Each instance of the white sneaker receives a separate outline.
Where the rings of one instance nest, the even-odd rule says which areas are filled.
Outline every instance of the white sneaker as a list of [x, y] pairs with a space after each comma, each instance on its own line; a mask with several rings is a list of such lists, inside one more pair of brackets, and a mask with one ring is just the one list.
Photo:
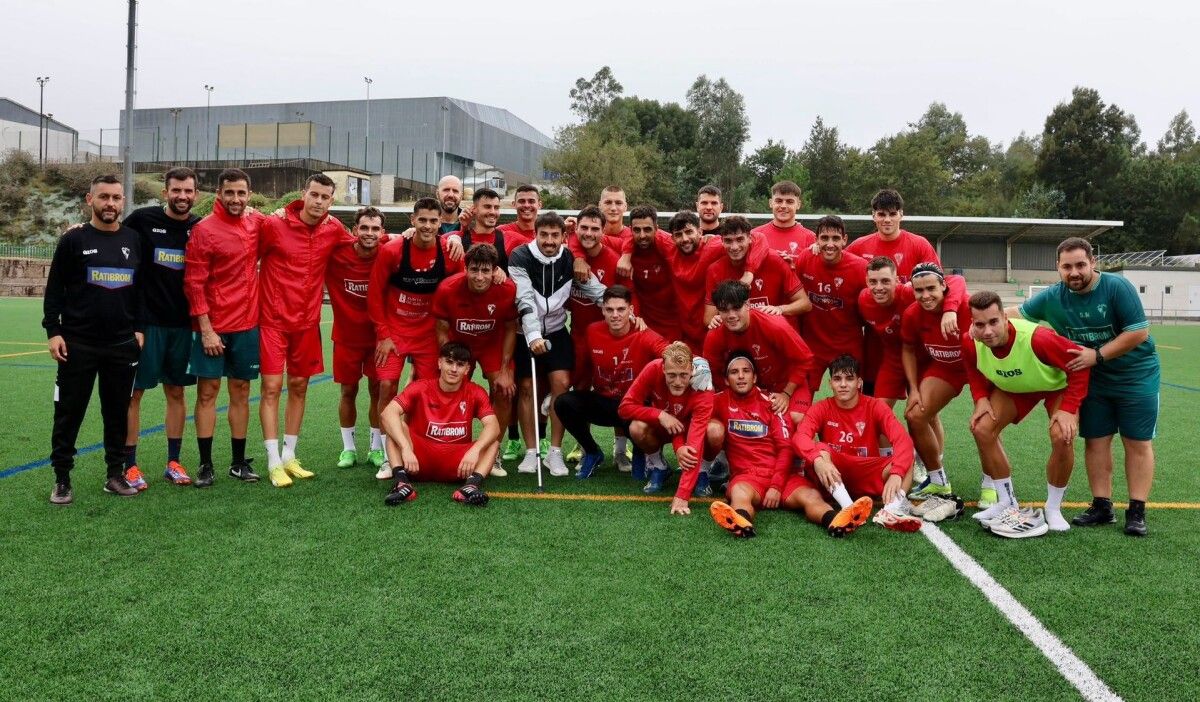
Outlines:
[[1006, 513], [1004, 518], [991, 523], [990, 530], [994, 535], [1015, 539], [1036, 537], [1046, 534], [1050, 529], [1045, 519], [1043, 510], [1037, 508], [1030, 513], [1023, 513], [1017, 509]]
[[988, 518], [979, 520], [985, 530], [990, 530], [992, 526], [1001, 522], [1015, 518], [1032, 516], [1035, 511], [1033, 507], [1020, 508], [1016, 506], [1007, 506], [1000, 510], [1000, 512]]
[[923, 461], [919, 456], [915, 456], [914, 464], [912, 469], [913, 473], [913, 485], [920, 485], [927, 479], [928, 475], [927, 469]]
[[999, 518], [1007, 511], [1016, 507], [1006, 503], [996, 503], [973, 514], [972, 517], [985, 525], [990, 522]]
[[537, 468], [538, 458], [535, 450], [527, 450], [517, 469], [518, 473], [527, 474], [532, 474], [537, 472]]
[[543, 460], [543, 465], [548, 469], [551, 476], [558, 477], [568, 476], [569, 472], [564, 460], [561, 450], [551, 449]]
[[503, 467], [500, 457], [498, 454], [490, 474], [491, 477], [507, 477], [508, 473]]
[[393, 476], [393, 472], [389, 463], [386, 460], [379, 468], [375, 476], [376, 479], [381, 480], [391, 480]]
[[[957, 518], [962, 512], [962, 504], [961, 500], [947, 498], [939, 496], [932, 496], [921, 505], [922, 511], [921, 517], [926, 521], [933, 522], [940, 522], [948, 519], [952, 520]], [[914, 515], [917, 510], [914, 508]]]
[[632, 463], [630, 457], [623, 453], [614, 453], [614, 462], [619, 472], [624, 473], [630, 473], [632, 470]]

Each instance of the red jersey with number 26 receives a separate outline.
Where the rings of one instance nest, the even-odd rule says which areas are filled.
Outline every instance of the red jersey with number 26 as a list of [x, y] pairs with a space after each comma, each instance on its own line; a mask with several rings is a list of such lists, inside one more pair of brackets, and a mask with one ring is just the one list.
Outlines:
[[474, 419], [481, 419], [494, 414], [485, 390], [475, 383], [467, 381], [456, 391], [448, 392], [441, 390], [438, 379], [423, 379], [411, 383], [393, 399], [403, 410], [411, 438], [414, 442], [450, 444], [470, 444], [474, 442], [472, 435], [472, 424]]

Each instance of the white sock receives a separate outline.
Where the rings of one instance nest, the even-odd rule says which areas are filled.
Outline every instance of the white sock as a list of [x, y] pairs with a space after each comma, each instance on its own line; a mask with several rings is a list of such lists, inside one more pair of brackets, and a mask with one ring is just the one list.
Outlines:
[[944, 469], [939, 469], [935, 470], [928, 470], [928, 478], [932, 484], [943, 486], [948, 484], [947, 476]]
[[894, 514], [908, 514], [908, 510], [904, 508], [907, 501], [906, 497], [902, 492], [898, 492], [894, 498], [889, 502], [885, 504], [883, 508]]
[[370, 430], [370, 451], [383, 450], [383, 439], [381, 431], [379, 428], [372, 427]]
[[264, 444], [267, 452], [268, 464], [268, 468], [274, 468], [282, 464], [279, 448], [279, 443], [276, 438], [271, 440], [264, 440]]
[[998, 494], [998, 498], [997, 505], [1005, 507], [1015, 506], [1019, 505], [1015, 497], [1015, 492], [1011, 475], [1009, 478], [1001, 479], [992, 479]]
[[884, 457], [891, 457], [894, 453], [893, 447], [883, 447], [879, 449], [880, 451], [880, 455]]
[[1066, 487], [1057, 487], [1047, 484], [1047, 498], [1044, 513], [1049, 528], [1054, 531], [1066, 531], [1070, 530], [1070, 524], [1066, 521], [1061, 512], [1061, 506], [1063, 498], [1065, 494]]
[[647, 466], [656, 469], [665, 469], [666, 465], [661, 450], [651, 454], [647, 454], [646, 458]]
[[285, 462], [295, 459], [295, 451], [298, 440], [298, 435], [290, 435], [284, 434], [284, 445], [281, 454], [282, 461]]
[[549, 450], [550, 453], [556, 453], [561, 454], [562, 450], [561, 446], [551, 446]]
[[841, 508], [845, 508], [851, 505], [853, 502], [843, 484], [840, 483], [830, 492]]
[[343, 451], [356, 451], [355, 440], [355, 427], [341, 427], [341, 432], [343, 443]]
[[995, 484], [992, 478], [988, 475], [984, 474], [981, 481], [981, 489], [995, 489]]

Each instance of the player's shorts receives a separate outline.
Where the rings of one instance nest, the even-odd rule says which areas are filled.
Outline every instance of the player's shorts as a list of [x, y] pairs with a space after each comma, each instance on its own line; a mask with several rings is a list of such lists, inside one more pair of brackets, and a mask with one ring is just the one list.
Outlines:
[[1080, 435], [1085, 438], [1098, 438], [1120, 433], [1123, 438], [1138, 441], [1147, 441], [1155, 438], [1159, 408], [1159, 394], [1123, 396], [1107, 396], [1089, 392], [1082, 403], [1080, 411]]
[[783, 500], [787, 499], [797, 490], [805, 488], [817, 490], [821, 489], [817, 482], [809, 479], [804, 472], [794, 472], [789, 474], [781, 495]]
[[161, 382], [168, 385], [181, 386], [190, 386], [196, 384], [196, 377], [188, 373], [192, 344], [192, 331], [185, 327], [167, 327], [151, 325], [144, 330], [144, 342], [134, 383], [134, 389], [145, 390], [154, 388]]
[[[480, 367], [485, 377], [501, 371], [502, 352], [501, 348], [493, 346], [482, 350], [477, 354], [473, 348], [472, 351], [476, 365]], [[510, 360], [510, 368], [512, 363]]]
[[253, 380], [258, 378], [260, 370], [260, 331], [258, 327], [242, 331], [218, 334], [225, 348], [224, 354], [217, 356], [209, 356], [204, 353], [200, 332], [194, 332], [189, 363], [189, 372], [198, 378], [215, 379], [223, 377], [242, 380]]
[[1047, 392], [1021, 393], [1006, 393], [1016, 409], [1016, 415], [1012, 423], [1017, 425], [1040, 403], [1044, 401], [1047, 415], [1052, 413], [1051, 409], [1057, 400], [1063, 395], [1063, 390]]
[[375, 354], [375, 346], [353, 346], [334, 342], [333, 353], [333, 374], [334, 382], [347, 385], [357, 384], [363, 376], [371, 380], [377, 379], [377, 370], [374, 358]]
[[[574, 345], [570, 333], [564, 328], [551, 333], [545, 337], [550, 343], [550, 350], [536, 358], [536, 363], [539, 376], [555, 371], [572, 371], [574, 367]], [[531, 353], [523, 335], [517, 335], [514, 353], [515, 375], [517, 379], [531, 378]]]
[[[884, 486], [883, 469], [892, 462], [892, 456], [873, 456], [863, 457], [830, 451], [830, 457], [842, 478], [843, 485], [853, 499], [866, 496], [876, 499], [881, 498]], [[832, 496], [820, 482], [810, 464], [804, 472], [790, 474], [783, 493], [784, 499], [800, 487], [810, 487], [819, 491], [826, 500], [832, 502]], [[829, 446], [818, 444], [827, 451]]]
[[919, 382], [923, 382], [927, 378], [937, 378], [943, 381], [952, 387], [956, 391], [955, 396], [966, 386], [967, 380], [965, 371], [952, 367], [947, 364], [938, 362], [931, 362], [919, 370]]
[[756, 492], [759, 499], [764, 499], [771, 486], [770, 479], [745, 473], [737, 475], [733, 476], [727, 485], [726, 490], [726, 495], [732, 495], [734, 488], [739, 485], [746, 485], [752, 488]]
[[885, 363], [879, 369], [875, 377], [872, 392], [868, 392], [864, 383], [864, 393], [880, 399], [889, 399], [902, 400], [907, 397], [907, 383], [902, 366], [891, 363]]
[[813, 399], [813, 391], [805, 387], [797, 387], [793, 393], [788, 408], [788, 413], [806, 414], [811, 407]]
[[285, 369], [290, 377], [311, 377], [324, 371], [322, 345], [319, 326], [314, 326], [307, 329], [295, 331], [287, 331], [264, 327], [260, 329], [260, 341], [261, 372], [265, 375], [282, 375]]
[[412, 441], [419, 469], [418, 473], [411, 476], [415, 481], [434, 482], [459, 482], [463, 480], [458, 474], [458, 466], [473, 443], [453, 443], [447, 444], [430, 442], [414, 436]]
[[401, 339], [393, 337], [396, 350], [388, 355], [383, 365], [377, 367], [376, 373], [379, 380], [396, 381], [400, 379], [406, 359], [412, 359], [413, 373], [410, 380], [436, 378], [438, 374], [437, 364], [438, 350], [435, 338], [421, 339]]

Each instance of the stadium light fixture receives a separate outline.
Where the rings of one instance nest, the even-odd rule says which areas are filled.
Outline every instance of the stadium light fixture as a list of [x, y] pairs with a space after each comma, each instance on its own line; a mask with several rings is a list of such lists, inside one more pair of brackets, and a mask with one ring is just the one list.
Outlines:
[[211, 145], [211, 95], [213, 90], [215, 90], [215, 86], [205, 84], [204, 87], [206, 91], [206, 156], [208, 155]]
[[39, 166], [44, 166], [44, 136], [46, 129], [44, 107], [44, 85], [50, 80], [50, 76], [39, 76], [35, 78], [39, 86]]
[[369, 138], [370, 128], [370, 89], [374, 79], [364, 76], [364, 81], [366, 85], [366, 137]]

